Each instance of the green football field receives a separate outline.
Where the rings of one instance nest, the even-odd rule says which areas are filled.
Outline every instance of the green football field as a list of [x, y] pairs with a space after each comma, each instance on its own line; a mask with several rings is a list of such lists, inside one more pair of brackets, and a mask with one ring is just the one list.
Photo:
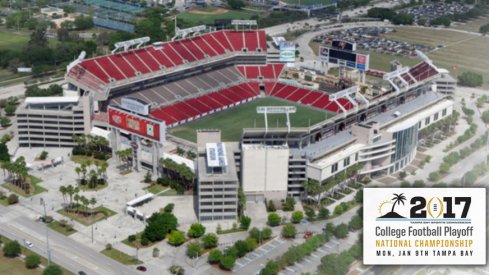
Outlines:
[[[307, 127], [315, 124], [335, 115], [326, 111], [322, 111], [310, 108], [306, 106], [296, 104], [272, 98], [262, 98], [256, 100], [197, 120], [174, 128], [169, 130], [170, 134], [196, 143], [196, 129], [221, 129], [222, 141], [239, 141], [243, 128], [264, 127], [264, 118], [262, 114], [256, 114], [256, 106], [297, 106], [297, 112], [290, 115], [291, 123], [292, 127]], [[268, 120], [269, 128], [286, 127], [286, 118], [285, 114], [268, 115]]]

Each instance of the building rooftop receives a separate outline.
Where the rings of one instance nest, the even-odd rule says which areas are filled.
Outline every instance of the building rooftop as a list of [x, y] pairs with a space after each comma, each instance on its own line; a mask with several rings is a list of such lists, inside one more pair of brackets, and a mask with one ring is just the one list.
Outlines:
[[[427, 92], [419, 96], [414, 99], [371, 118], [366, 123], [374, 121], [379, 123], [381, 128], [389, 125], [397, 121], [401, 120], [409, 114], [414, 113], [420, 110], [425, 108], [429, 105], [436, 103], [436, 101], [445, 98], [444, 95], [433, 92]], [[397, 113], [398, 115], [394, 115]]]
[[[235, 162], [234, 159], [234, 148], [236, 147], [234, 143], [230, 144], [231, 143], [221, 143], [225, 148], [226, 154], [225, 154], [227, 165], [222, 169], [222, 173], [213, 173], [209, 171], [213, 171], [212, 166], [208, 166], [207, 159], [207, 154], [203, 154], [199, 153], [198, 160], [197, 159], [198, 165], [198, 175], [199, 181], [238, 181]], [[198, 151], [201, 152], [201, 150]]]
[[352, 135], [350, 131], [343, 131], [328, 137], [320, 141], [303, 148], [302, 151], [306, 154], [307, 158], [311, 160], [320, 158], [322, 156], [328, 153], [329, 151], [337, 149], [338, 147], [354, 141], [356, 138]]

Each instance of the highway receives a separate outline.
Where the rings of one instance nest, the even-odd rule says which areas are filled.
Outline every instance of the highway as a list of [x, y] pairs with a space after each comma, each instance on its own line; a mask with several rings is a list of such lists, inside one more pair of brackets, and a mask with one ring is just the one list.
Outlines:
[[[129, 268], [111, 259], [106, 257], [90, 248], [56, 232], [49, 230], [49, 241], [52, 261], [68, 270], [77, 274], [80, 271], [84, 271], [90, 275], [101, 274], [99, 275], [115, 274], [119, 275], [126, 274], [137, 274], [136, 271]], [[22, 245], [24, 245], [24, 240], [30, 240], [35, 246], [31, 250], [47, 258], [46, 241], [46, 229], [43, 224], [38, 223], [24, 216], [19, 212], [10, 207], [8, 208], [0, 205], [0, 234], [10, 239], [17, 240]]]

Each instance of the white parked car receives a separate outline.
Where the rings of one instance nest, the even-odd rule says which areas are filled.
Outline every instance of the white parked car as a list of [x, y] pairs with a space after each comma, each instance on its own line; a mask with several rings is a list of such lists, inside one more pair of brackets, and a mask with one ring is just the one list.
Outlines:
[[32, 242], [25, 240], [24, 241], [25, 245], [30, 248], [32, 248], [34, 246]]

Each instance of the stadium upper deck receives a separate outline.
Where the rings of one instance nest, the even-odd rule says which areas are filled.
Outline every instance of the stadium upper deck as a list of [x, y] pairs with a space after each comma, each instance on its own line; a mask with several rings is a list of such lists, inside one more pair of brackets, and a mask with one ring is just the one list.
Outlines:
[[66, 76], [69, 81], [82, 88], [103, 94], [102, 98], [107, 98], [110, 89], [135, 82], [139, 82], [181, 70], [194, 67], [198, 64], [210, 63], [215, 60], [223, 59], [238, 55], [251, 55], [256, 54], [265, 55], [267, 49], [265, 32], [261, 30], [238, 31], [224, 30], [205, 34], [198, 36], [149, 46], [124, 52], [101, 56], [84, 60], [73, 66], [68, 70]]

